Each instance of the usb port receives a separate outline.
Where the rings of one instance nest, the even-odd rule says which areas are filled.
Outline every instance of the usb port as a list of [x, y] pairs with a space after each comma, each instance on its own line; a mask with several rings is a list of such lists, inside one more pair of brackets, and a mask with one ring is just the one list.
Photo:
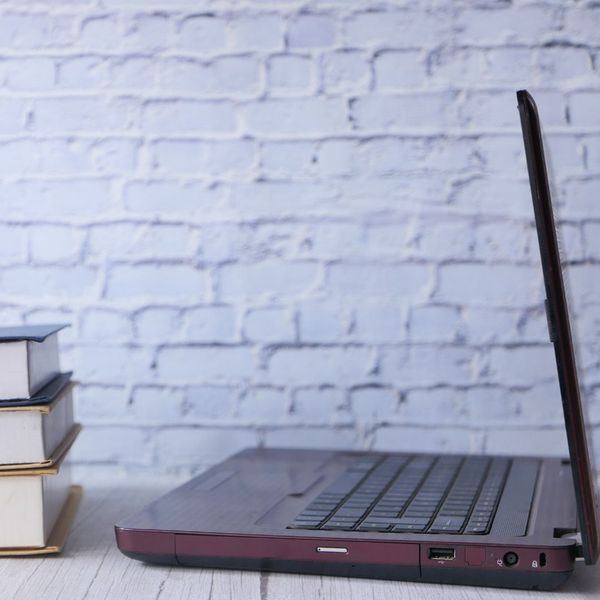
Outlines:
[[430, 560], [438, 560], [447, 561], [455, 559], [455, 552], [454, 548], [429, 548], [428, 552], [428, 556]]

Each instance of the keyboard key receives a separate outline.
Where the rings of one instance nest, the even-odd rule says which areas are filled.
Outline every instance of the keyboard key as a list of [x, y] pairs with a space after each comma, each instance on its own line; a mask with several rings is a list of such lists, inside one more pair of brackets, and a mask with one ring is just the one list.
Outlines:
[[371, 531], [384, 532], [390, 530], [390, 524], [378, 523], [374, 523], [364, 522], [359, 525], [357, 529], [360, 531]]
[[393, 527], [392, 531], [400, 533], [405, 532], [422, 532], [426, 529], [426, 525], [410, 524], [398, 524]]

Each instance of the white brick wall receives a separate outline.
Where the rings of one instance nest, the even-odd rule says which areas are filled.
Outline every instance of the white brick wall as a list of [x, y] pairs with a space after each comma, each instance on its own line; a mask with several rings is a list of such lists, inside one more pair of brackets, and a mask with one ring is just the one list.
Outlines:
[[74, 369], [81, 383], [76, 409], [85, 429], [74, 452], [85, 477], [186, 476], [246, 445], [263, 444], [491, 452], [561, 452], [565, 446], [556, 376], [542, 309], [543, 289], [514, 91], [525, 86], [535, 93], [545, 127], [577, 322], [585, 396], [596, 425], [600, 411], [600, 6], [575, 1], [377, 2], [219, 0], [204, 6], [194, 0], [60, 0], [22, 3], [12, 0], [0, 7], [0, 319], [4, 322], [69, 321], [73, 327], [61, 335], [64, 367]]

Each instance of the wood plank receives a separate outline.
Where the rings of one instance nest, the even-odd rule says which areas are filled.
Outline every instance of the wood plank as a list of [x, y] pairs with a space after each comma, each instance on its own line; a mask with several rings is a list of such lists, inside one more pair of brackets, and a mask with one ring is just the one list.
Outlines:
[[[263, 574], [252, 572], [150, 566], [127, 558], [118, 551], [115, 543], [113, 524], [160, 494], [165, 490], [153, 488], [124, 489], [96, 487], [84, 491], [84, 496], [77, 519], [64, 553], [58, 557], [0, 559], [0, 586], [2, 600], [16, 599], [73, 600], [133, 600], [138, 599], [177, 600], [312, 600], [316, 598], [347, 600], [392, 600], [402, 599], [429, 600], [510, 600], [540, 599], [540, 592], [533, 592], [471, 587], [285, 574]], [[600, 597], [600, 568], [577, 565], [576, 573], [561, 591], [560, 596], [562, 600]]]

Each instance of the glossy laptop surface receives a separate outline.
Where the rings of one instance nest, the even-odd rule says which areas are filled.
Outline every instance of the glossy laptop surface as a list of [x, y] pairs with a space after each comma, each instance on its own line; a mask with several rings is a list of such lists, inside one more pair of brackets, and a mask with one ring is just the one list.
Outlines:
[[[160, 564], [291, 572], [525, 588], [553, 589], [568, 578], [578, 555], [591, 565], [598, 557], [598, 534], [596, 502], [562, 276], [537, 111], [530, 95], [524, 91], [517, 93], [543, 267], [551, 340], [554, 344], [571, 459], [524, 457], [470, 457], [291, 449], [249, 449], [239, 453], [147, 506], [142, 512], [125, 519], [115, 527], [117, 543], [122, 552], [133, 558]], [[418, 530], [401, 526], [411, 523], [406, 511], [412, 510]], [[475, 514], [490, 515], [489, 524], [473, 520]], [[456, 502], [471, 493], [467, 510]], [[421, 475], [415, 476], [414, 464], [424, 465]], [[422, 501], [413, 504], [419, 493]]]

